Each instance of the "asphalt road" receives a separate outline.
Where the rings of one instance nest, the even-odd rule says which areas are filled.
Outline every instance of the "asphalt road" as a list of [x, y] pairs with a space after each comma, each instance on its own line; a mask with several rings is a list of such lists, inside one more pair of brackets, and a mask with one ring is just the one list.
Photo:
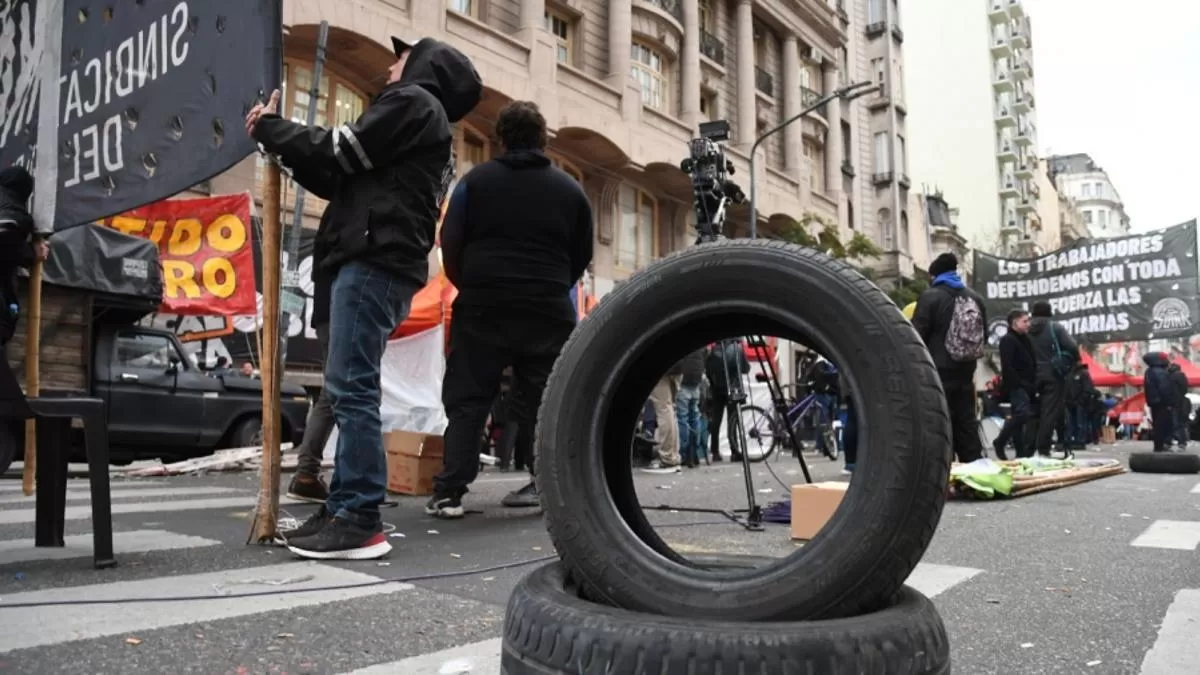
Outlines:
[[[385, 513], [395, 549], [387, 561], [319, 564], [297, 561], [284, 549], [245, 545], [258, 476], [242, 474], [146, 479], [113, 483], [119, 567], [99, 572], [91, 568], [86, 482], [72, 481], [68, 517], [67, 550], [33, 549], [33, 504], [14, 481], [0, 481], [0, 673], [111, 674], [146, 673], [394, 673], [401, 675], [497, 673], [498, 636], [508, 592], [530, 565], [497, 569], [553, 555], [538, 513], [502, 509], [498, 499], [523, 481], [521, 476], [488, 472], [467, 499], [480, 512], [455, 523], [425, 517], [419, 498], [405, 498]], [[1200, 673], [1200, 656], [1189, 656], [1200, 627], [1200, 476], [1124, 475], [1010, 501], [950, 503], [929, 552], [909, 583], [933, 597], [949, 629], [956, 674], [1089, 673], [1176, 675]], [[781, 555], [794, 548], [785, 525], [754, 534], [709, 516], [655, 512], [656, 523], [710, 522], [665, 530], [667, 540], [684, 552], [729, 551]], [[719, 465], [672, 475], [639, 475], [642, 503], [725, 508], [745, 499], [738, 467]], [[753, 474], [760, 499], [780, 499], [784, 489], [758, 465]], [[15, 603], [137, 599], [136, 603], [5, 608]], [[816, 479], [838, 479], [838, 465], [812, 458]], [[784, 482], [801, 480], [791, 459], [771, 462]], [[1090, 455], [1122, 457], [1142, 444], [1122, 444]], [[314, 507], [285, 504], [286, 512], [302, 519]], [[191, 596], [188, 601], [152, 602], [153, 598]], [[283, 589], [305, 592], [240, 597]]]

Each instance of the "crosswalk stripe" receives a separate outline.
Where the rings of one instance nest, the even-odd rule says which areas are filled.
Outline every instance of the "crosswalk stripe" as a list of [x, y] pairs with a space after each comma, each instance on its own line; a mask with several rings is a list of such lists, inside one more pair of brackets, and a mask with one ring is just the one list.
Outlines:
[[[257, 503], [257, 497], [232, 497], [222, 498], [125, 503], [112, 504], [113, 515], [137, 513], [152, 513], [216, 509], [233, 509], [254, 507]], [[35, 508], [0, 510], [0, 525], [31, 523], [35, 521]], [[65, 520], [85, 520], [91, 518], [91, 506], [68, 506], [65, 510]]]
[[[172, 483], [165, 481], [137, 480], [110, 480], [110, 489], [133, 488], [154, 488], [168, 487]], [[22, 481], [13, 481], [5, 480], [0, 482], [0, 493], [18, 492], [23, 489]], [[72, 479], [67, 482], [67, 490], [90, 490], [90, 482], [86, 479]]]
[[[111, 491], [111, 499], [141, 499], [163, 497], [180, 497], [192, 495], [241, 493], [246, 495], [248, 491], [235, 488], [221, 487], [166, 487], [162, 488], [135, 490], [115, 489]], [[21, 503], [34, 504], [35, 496], [27, 497], [23, 495], [0, 496], [0, 504], [10, 504]], [[66, 495], [66, 501], [90, 501], [90, 491], [68, 491]]]
[[412, 657], [389, 663], [380, 664], [352, 671], [344, 675], [434, 675], [491, 674], [500, 672], [501, 656], [501, 638], [494, 638], [488, 640], [459, 646], [436, 652]]
[[953, 587], [970, 579], [984, 571], [980, 569], [927, 563], [919, 563], [905, 583], [928, 597], [932, 598], [948, 590]]
[[1140, 547], [1193, 551], [1200, 545], [1200, 522], [1186, 521], [1156, 520], [1140, 535], [1130, 545]]
[[1154, 645], [1145, 655], [1140, 670], [1141, 675], [1194, 675], [1197, 671], [1197, 659], [1195, 655], [1195, 641], [1200, 620], [1200, 589], [1185, 589], [1179, 591], [1165, 614]]
[[1200, 483], [1199, 483], [1193, 487], [1190, 492], [1190, 493], [1195, 494], [1200, 494]]
[[[188, 575], [172, 576], [6, 594], [0, 606], [0, 653], [28, 648], [135, 632], [145, 632], [172, 626], [214, 621], [410, 590], [411, 584], [387, 583], [367, 587], [303, 591], [309, 589], [380, 581], [377, 577], [321, 564], [300, 562]], [[63, 605], [6, 609], [7, 604], [136, 598], [145, 600], [179, 596], [214, 596], [210, 599], [175, 602], [135, 602], [99, 606]], [[286, 594], [242, 597], [238, 595], [286, 588]]]
[[[93, 540], [90, 534], [64, 536], [65, 546], [60, 548], [36, 548], [32, 540], [0, 541], [0, 565], [32, 561], [59, 560], [93, 556]], [[164, 550], [171, 550], [219, 545], [221, 541], [160, 530], [135, 530], [115, 533], [113, 537], [114, 551], [116, 555]]]

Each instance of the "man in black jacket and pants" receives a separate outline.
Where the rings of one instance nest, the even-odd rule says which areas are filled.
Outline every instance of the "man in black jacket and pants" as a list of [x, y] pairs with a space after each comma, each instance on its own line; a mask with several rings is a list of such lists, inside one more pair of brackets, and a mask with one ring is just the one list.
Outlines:
[[744, 459], [741, 450], [741, 440], [735, 434], [736, 428], [733, 415], [741, 414], [730, 407], [730, 377], [741, 378], [750, 372], [750, 365], [745, 353], [745, 343], [740, 339], [727, 339], [718, 342], [714, 345], [705, 360], [705, 369], [710, 385], [709, 421], [710, 449], [711, 461], [718, 462], [723, 461], [719, 451], [721, 426], [724, 419], [727, 425], [727, 435], [732, 461], [740, 462]]
[[1144, 376], [1144, 387], [1146, 403], [1150, 409], [1154, 452], [1168, 452], [1174, 439], [1175, 407], [1177, 403], [1177, 393], [1167, 369], [1169, 362], [1167, 355], [1161, 352], [1152, 352], [1144, 355], [1143, 360], [1147, 367]]
[[[504, 368], [512, 366], [513, 388], [509, 423], [517, 424], [517, 455], [534, 457], [534, 427], [543, 392], [552, 367], [576, 323], [576, 312], [569, 293], [591, 263], [593, 251], [593, 221], [590, 203], [577, 181], [554, 165], [544, 152], [547, 142], [546, 121], [534, 102], [514, 101], [497, 116], [496, 129], [505, 153], [472, 169], [455, 188], [448, 205], [441, 236], [444, 269], [459, 293], [453, 305], [449, 352], [442, 396], [449, 422], [445, 435], [444, 468], [434, 479], [435, 492], [424, 510], [442, 518], [461, 518], [465, 513], [462, 500], [478, 473], [479, 439], [491, 406], [498, 393]], [[532, 481], [504, 499], [505, 506], [522, 507], [539, 505], [536, 483]], [[589, 392], [569, 392], [581, 396]]]
[[1010, 404], [1010, 414], [997, 438], [993, 442], [993, 448], [998, 459], [1007, 459], [1004, 449], [1010, 440], [1013, 444], [1018, 458], [1029, 457], [1033, 454], [1026, 431], [1026, 424], [1032, 419], [1036, 394], [1036, 362], [1028, 335], [1030, 320], [1028, 313], [1017, 308], [1008, 314], [1008, 331], [1000, 341], [999, 352], [1001, 363], [1001, 385], [1005, 396]]
[[1029, 334], [1037, 365], [1038, 428], [1036, 446], [1038, 454], [1049, 457], [1051, 446], [1051, 436], [1057, 434], [1059, 444], [1063, 446], [1064, 456], [1070, 455], [1066, 437], [1066, 380], [1079, 361], [1079, 350], [1077, 344], [1063, 326], [1052, 319], [1052, 308], [1048, 301], [1038, 301], [1033, 304]]
[[275, 154], [304, 188], [329, 202], [314, 244], [314, 267], [331, 275], [328, 357], [325, 366], [325, 384], [340, 433], [329, 497], [322, 509], [298, 528], [282, 534], [292, 552], [313, 559], [371, 559], [383, 556], [392, 549], [382, 531], [379, 509], [386, 496], [387, 471], [381, 431], [381, 359], [390, 333], [407, 317], [413, 295], [424, 285], [442, 202], [454, 174], [453, 124], [468, 114], [481, 99], [482, 83], [470, 60], [452, 46], [427, 38], [411, 44], [393, 37], [396, 61], [388, 70], [388, 83], [357, 121], [333, 129], [309, 128], [278, 116], [279, 91], [273, 92], [269, 104], [255, 106], [247, 116], [246, 129], [269, 153]]
[[1189, 389], [1188, 378], [1179, 364], [1172, 362], [1168, 367], [1168, 372], [1175, 397], [1174, 409], [1175, 413], [1174, 428], [1174, 441], [1182, 448], [1186, 448], [1189, 442], [1188, 417], [1191, 410], [1191, 404], [1187, 396]]
[[38, 260], [45, 260], [48, 254], [48, 243], [37, 235], [27, 205], [34, 188], [34, 178], [23, 167], [10, 167], [0, 171], [0, 474], [6, 470], [16, 455], [18, 424], [33, 415], [20, 385], [8, 362], [7, 346], [16, 332], [21, 303], [16, 290], [17, 269], [30, 267]]
[[932, 262], [928, 270], [933, 284], [919, 296], [913, 316], [912, 323], [926, 345], [937, 369], [944, 388], [952, 429], [954, 453], [960, 463], [968, 463], [982, 457], [982, 446], [976, 412], [976, 393], [974, 379], [976, 360], [958, 360], [951, 356], [947, 344], [958, 298], [965, 297], [977, 303], [980, 325], [974, 328], [981, 332], [973, 337], [981, 344], [986, 335], [987, 318], [982, 299], [964, 284], [957, 272], [958, 259], [953, 253], [943, 253]]

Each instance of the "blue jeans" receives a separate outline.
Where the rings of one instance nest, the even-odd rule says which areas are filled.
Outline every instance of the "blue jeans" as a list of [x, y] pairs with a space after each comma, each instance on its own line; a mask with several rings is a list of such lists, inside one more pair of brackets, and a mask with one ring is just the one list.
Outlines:
[[380, 413], [381, 397], [381, 360], [389, 335], [407, 317], [413, 295], [419, 290], [412, 282], [400, 279], [385, 271], [360, 262], [351, 262], [340, 268], [332, 285], [328, 357], [325, 364], [325, 387], [339, 431], [334, 470], [326, 506], [330, 514], [369, 529], [380, 522], [379, 508], [386, 496], [387, 468], [382, 437]]
[[1069, 406], [1068, 411], [1069, 423], [1068, 444], [1076, 446], [1085, 446], [1089, 441], [1091, 435], [1088, 411], [1087, 406]]
[[700, 393], [699, 387], [681, 387], [676, 394], [675, 405], [680, 447], [680, 453], [682, 461], [695, 461], [699, 459], [700, 449], [700, 411], [699, 407]]

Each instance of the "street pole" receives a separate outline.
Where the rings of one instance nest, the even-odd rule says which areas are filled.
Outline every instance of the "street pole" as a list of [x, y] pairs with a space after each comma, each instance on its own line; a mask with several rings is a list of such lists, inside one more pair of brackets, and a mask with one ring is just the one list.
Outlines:
[[831, 102], [843, 99], [850, 101], [878, 90], [879, 86], [867, 81], [844, 86], [818, 100], [800, 112], [773, 128], [768, 130], [755, 141], [751, 148], [749, 165], [750, 175], [750, 239], [757, 239], [757, 190], [756, 157], [759, 146], [770, 137], [805, 116]]
[[[296, 184], [292, 226], [288, 235], [287, 257], [286, 270], [284, 274], [280, 306], [282, 313], [280, 320], [279, 351], [280, 357], [279, 366], [281, 371], [286, 369], [286, 364], [288, 341], [288, 330], [291, 316], [303, 317], [304, 303], [298, 272], [299, 262], [299, 248], [303, 230], [303, 214], [305, 199], [305, 189], [298, 182]], [[320, 86], [326, 54], [329, 26], [328, 21], [323, 21], [319, 24], [316, 56], [313, 67], [306, 120], [307, 127], [314, 126], [318, 109]]]

